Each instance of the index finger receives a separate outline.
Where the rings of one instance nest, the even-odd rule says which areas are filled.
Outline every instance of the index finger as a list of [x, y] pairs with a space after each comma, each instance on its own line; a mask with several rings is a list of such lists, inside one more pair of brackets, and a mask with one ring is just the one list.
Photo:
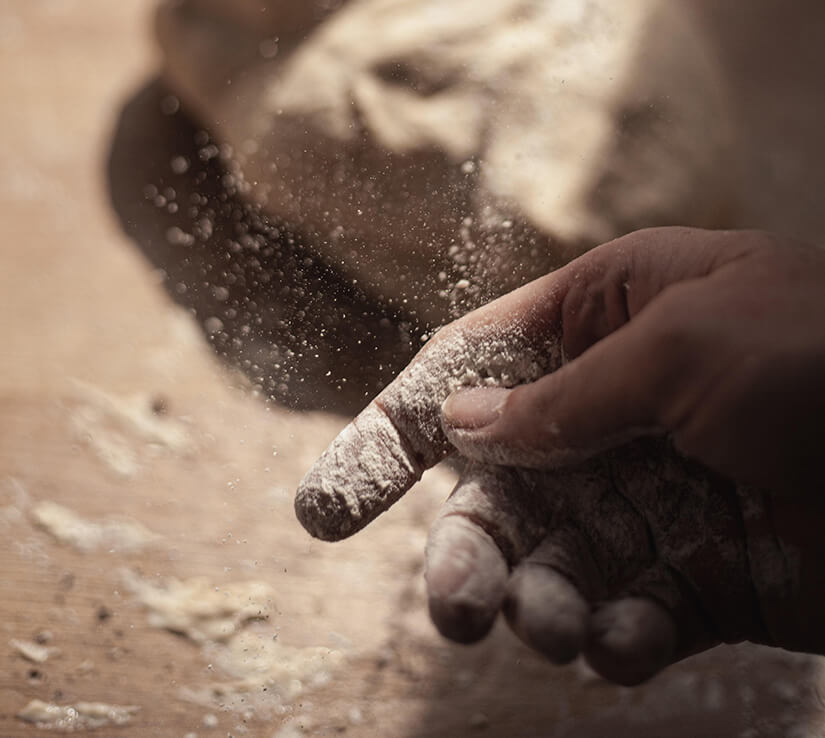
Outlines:
[[553, 275], [547, 275], [487, 305], [440, 330], [391, 384], [342, 431], [301, 482], [294, 502], [298, 519], [313, 536], [326, 540], [339, 540], [357, 532], [404, 495], [420, 478], [424, 471], [445, 458], [452, 449], [441, 428], [441, 404], [458, 387], [490, 385], [509, 387], [534, 380], [557, 368], [562, 362], [557, 318], [560, 294]]

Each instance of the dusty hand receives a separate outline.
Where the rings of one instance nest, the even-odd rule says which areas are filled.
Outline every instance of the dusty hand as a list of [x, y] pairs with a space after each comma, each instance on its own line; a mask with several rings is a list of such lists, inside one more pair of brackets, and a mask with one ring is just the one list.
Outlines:
[[355, 533], [395, 502], [419, 479], [424, 470], [438, 463], [453, 450], [441, 427], [441, 405], [453, 390], [463, 386], [512, 386], [537, 379], [560, 366], [559, 292], [547, 277], [530, 284], [491, 303], [440, 330], [416, 356], [407, 368], [339, 435], [302, 481], [296, 496], [295, 507], [298, 518], [313, 536], [334, 541]]
[[513, 631], [527, 644], [556, 663], [565, 663], [581, 653], [603, 677], [628, 686], [643, 681], [673, 662], [723, 642], [749, 641], [823, 653], [825, 641], [820, 624], [825, 608], [821, 595], [825, 580], [818, 562], [824, 553], [819, 530], [825, 515], [825, 503], [815, 500], [800, 506], [798, 499], [741, 488], [676, 452], [667, 439], [641, 439], [578, 465], [548, 472], [471, 463], [431, 529], [427, 550], [427, 582], [431, 617], [443, 635], [460, 642], [472, 642], [485, 636], [502, 609]]
[[[446, 456], [454, 444], [463, 454], [486, 462], [535, 467], [558, 466], [582, 459], [644, 433], [670, 431], [683, 451], [731, 478], [777, 489], [817, 486], [819, 459], [819, 419], [825, 415], [825, 255], [820, 251], [752, 232], [714, 232], [669, 227], [638, 232], [594, 250], [553, 273], [491, 303], [440, 330], [411, 363], [337, 439], [304, 479], [295, 498], [298, 518], [313, 535], [326, 539], [341, 539], [359, 530], [404, 494], [426, 469]], [[445, 408], [449, 442], [442, 428], [441, 405], [457, 387], [496, 385], [452, 398]], [[507, 393], [499, 388], [532, 382]], [[558, 372], [563, 353], [569, 362]]]
[[[295, 503], [299, 516], [311, 533], [326, 538], [344, 537], [361, 528], [403, 494], [422, 472], [456, 446], [468, 456], [522, 469], [478, 465], [468, 471], [433, 529], [428, 550], [428, 582], [433, 619], [445, 635], [468, 642], [486, 634], [502, 604], [516, 633], [557, 662], [583, 651], [602, 674], [622, 683], [636, 683], [676, 659], [719, 642], [743, 638], [821, 652], [825, 646], [816, 624], [820, 578], [805, 562], [818, 554], [817, 502], [804, 505], [762, 492], [735, 493], [733, 484], [675, 452], [666, 440], [649, 439], [602, 454], [636, 436], [670, 431], [678, 445], [729, 476], [781, 489], [808, 489], [816, 485], [814, 421], [824, 408], [819, 380], [823, 346], [821, 323], [825, 262], [819, 252], [792, 244], [782, 246], [763, 234], [662, 229], [635, 234], [608, 245], [448, 326], [338, 439], [305, 479]], [[456, 394], [445, 406], [443, 432], [439, 410], [444, 399], [458, 387], [497, 385]], [[567, 466], [596, 455], [585, 465], [552, 472], [526, 470]], [[533, 380], [532, 384], [509, 391], [499, 389]], [[793, 542], [792, 556], [780, 540]]]
[[544, 469], [562, 461], [587, 457], [635, 436], [668, 431], [681, 451], [733, 479], [778, 491], [812, 491], [820, 489], [821, 442], [820, 423], [825, 407], [825, 252], [757, 232], [712, 232], [683, 229], [656, 229], [633, 234], [591, 252], [548, 278], [562, 293], [559, 318], [567, 364], [555, 373], [510, 392], [494, 389], [458, 393], [445, 403], [445, 426], [450, 441], [466, 456], [489, 462]]

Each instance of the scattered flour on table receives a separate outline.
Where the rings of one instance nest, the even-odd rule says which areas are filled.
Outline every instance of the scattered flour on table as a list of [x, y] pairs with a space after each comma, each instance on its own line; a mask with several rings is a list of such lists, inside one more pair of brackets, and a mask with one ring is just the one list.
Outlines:
[[225, 649], [213, 650], [215, 657], [214, 663], [230, 676], [253, 687], [269, 684], [281, 687], [287, 692], [282, 696], [292, 699], [303, 691], [305, 686], [317, 687], [327, 683], [331, 677], [331, 672], [342, 664], [344, 656], [342, 651], [319, 646], [297, 647], [284, 644], [270, 635], [251, 632], [243, 632], [232, 638]]
[[96, 702], [78, 702], [74, 704], [61, 705], [36, 699], [29, 702], [17, 715], [19, 719], [32, 724], [41, 729], [67, 733], [91, 730], [111, 725], [121, 726], [127, 724], [140, 709], [136, 706], [122, 706]]
[[284, 722], [276, 732], [272, 734], [271, 738], [302, 738], [307, 735], [312, 735], [316, 726], [312, 719], [308, 716], [296, 716]]
[[54, 537], [57, 541], [82, 552], [89, 552], [101, 550], [129, 553], [137, 552], [155, 543], [160, 537], [138, 522], [127, 518], [115, 517], [108, 517], [98, 522], [87, 520], [68, 508], [50, 501], [42, 501], [35, 504], [29, 512], [34, 523]]
[[0, 487], [0, 530], [16, 529], [24, 522], [25, 512], [30, 506], [30, 497], [26, 489], [20, 481], [12, 477], [8, 477]]
[[123, 580], [126, 587], [149, 612], [148, 621], [151, 626], [166, 629], [183, 635], [198, 643], [210, 641], [226, 641], [241, 629], [248, 621], [268, 618], [273, 607], [274, 589], [264, 582], [252, 581], [215, 586], [208, 579], [200, 577], [183, 580], [171, 578], [159, 584], [142, 578], [128, 569], [123, 574]]
[[10, 639], [9, 646], [17, 653], [25, 659], [31, 662], [41, 664], [45, 663], [51, 656], [59, 653], [59, 649], [47, 646], [33, 642], [16, 639]]
[[182, 698], [206, 707], [216, 707], [269, 719], [291, 713], [291, 703], [307, 693], [328, 684], [347, 659], [343, 651], [320, 646], [293, 646], [282, 643], [268, 632], [249, 630], [237, 634], [224, 644], [204, 644], [203, 656], [224, 679], [196, 687], [185, 687], [179, 692]]
[[284, 643], [267, 628], [249, 628], [251, 622], [268, 620], [274, 609], [274, 590], [267, 583], [252, 581], [216, 586], [203, 577], [184, 580], [171, 579], [155, 584], [127, 571], [123, 574], [126, 586], [149, 611], [149, 625], [187, 636], [201, 646], [203, 658], [221, 679], [201, 685], [183, 687], [180, 691], [181, 698], [209, 708], [217, 707], [263, 717], [276, 717], [288, 712], [288, 703], [307, 691], [327, 684], [346, 658], [341, 650], [318, 646], [294, 646]]
[[190, 450], [192, 445], [191, 439], [186, 429], [179, 421], [159, 415], [153, 408], [153, 399], [146, 395], [125, 398], [116, 396], [102, 389], [80, 381], [74, 381], [76, 402], [72, 403], [70, 414], [71, 427], [78, 439], [90, 448], [112, 473], [121, 478], [132, 478], [138, 473], [144, 460], [162, 450], [180, 453]]

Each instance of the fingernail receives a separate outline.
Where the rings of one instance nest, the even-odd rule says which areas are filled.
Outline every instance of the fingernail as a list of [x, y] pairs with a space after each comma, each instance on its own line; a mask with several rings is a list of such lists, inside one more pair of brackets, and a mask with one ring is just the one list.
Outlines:
[[497, 387], [477, 387], [457, 390], [450, 395], [442, 405], [442, 413], [445, 423], [452, 427], [466, 429], [480, 429], [492, 424], [500, 417], [506, 400], [511, 390]]

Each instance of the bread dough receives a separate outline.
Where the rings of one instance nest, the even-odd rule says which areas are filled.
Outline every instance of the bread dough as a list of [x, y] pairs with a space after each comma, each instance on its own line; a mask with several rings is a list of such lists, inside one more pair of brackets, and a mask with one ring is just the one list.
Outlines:
[[721, 226], [732, 201], [728, 175], [733, 148], [728, 111], [717, 70], [686, 3], [660, 0], [453, 0], [350, 0], [344, 3], [264, 0], [224, 3], [217, 0], [180, 0], [163, 5], [157, 21], [169, 84], [220, 143], [244, 192], [270, 214], [307, 238], [323, 259], [373, 295], [435, 324], [534, 278], [594, 245], [640, 227], [665, 224]]

